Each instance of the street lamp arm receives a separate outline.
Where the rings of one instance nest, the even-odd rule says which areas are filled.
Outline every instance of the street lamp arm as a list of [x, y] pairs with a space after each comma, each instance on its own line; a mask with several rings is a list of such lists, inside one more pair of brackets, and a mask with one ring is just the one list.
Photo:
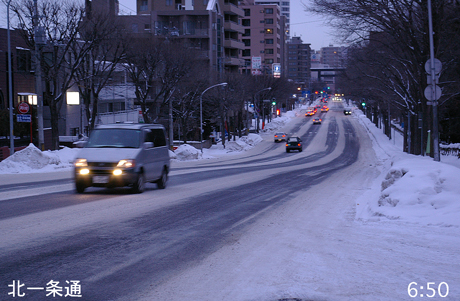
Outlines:
[[203, 139], [202, 135], [203, 133], [203, 129], [202, 110], [202, 100], [203, 94], [209, 90], [210, 89], [219, 86], [225, 86], [228, 84], [225, 82], [217, 84], [211, 86], [207, 88], [201, 93], [200, 98], [200, 143], [201, 153], [203, 153], [203, 147], [202, 143]]

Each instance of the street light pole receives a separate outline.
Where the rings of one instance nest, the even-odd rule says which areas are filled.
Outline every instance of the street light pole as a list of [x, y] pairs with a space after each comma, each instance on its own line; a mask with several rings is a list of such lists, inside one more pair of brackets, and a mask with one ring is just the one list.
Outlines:
[[9, 114], [10, 132], [9, 130], [10, 136], [10, 155], [13, 155], [14, 153], [13, 118], [13, 97], [12, 74], [12, 70], [11, 49], [10, 26], [9, 10], [11, 0], [9, 0], [7, 4], [7, 37], [8, 59], [8, 87], [9, 109]]
[[225, 86], [228, 84], [225, 82], [208, 87], [201, 93], [200, 98], [200, 143], [201, 153], [203, 153], [203, 136], [202, 138], [203, 133], [203, 129], [202, 110], [202, 100], [203, 94], [209, 90], [210, 89], [219, 86]]

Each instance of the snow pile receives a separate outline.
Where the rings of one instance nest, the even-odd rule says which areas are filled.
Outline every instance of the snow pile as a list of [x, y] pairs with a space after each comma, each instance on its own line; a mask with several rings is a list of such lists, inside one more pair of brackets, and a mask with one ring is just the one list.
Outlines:
[[192, 146], [188, 144], [181, 144], [174, 152], [176, 159], [181, 161], [192, 160], [196, 160], [201, 158], [201, 151]]
[[260, 135], [251, 133], [247, 135], [249, 136], [244, 136], [239, 139], [248, 145], [253, 146], [254, 146], [261, 142], [263, 140]]
[[460, 187], [457, 180], [460, 175], [460, 169], [443, 163], [437, 162], [427, 158], [414, 158], [412, 159], [407, 159], [396, 162], [387, 174], [384, 181], [382, 181], [382, 189], [381, 194], [377, 202], [373, 202], [370, 209], [374, 216], [384, 216], [390, 219], [401, 219], [432, 224], [449, 226], [453, 225], [460, 226]]
[[440, 162], [436, 162], [430, 157], [417, 156], [408, 154], [401, 151], [402, 147], [397, 149], [378, 128], [361, 114], [361, 123], [365, 125], [374, 143], [374, 148], [378, 156], [383, 161], [377, 165], [390, 165], [386, 167], [381, 167], [382, 171], [381, 177], [368, 192], [356, 201], [357, 205], [356, 217], [360, 220], [369, 220], [373, 221], [386, 220], [392, 220], [429, 225], [454, 226], [460, 226], [460, 186], [458, 182], [460, 175], [459, 160], [452, 156], [457, 161], [455, 165], [443, 163], [446, 158], [442, 158]]
[[27, 173], [49, 171], [53, 171], [57, 169], [69, 168], [73, 166], [73, 163], [77, 150], [68, 148], [65, 148], [59, 151], [48, 151], [42, 152], [32, 144], [29, 144], [29, 146], [22, 150], [16, 152], [12, 155], [0, 162], [0, 172], [5, 173]]
[[292, 111], [290, 111], [285, 113], [284, 112], [283, 116], [272, 119], [273, 120], [269, 123], [267, 123], [262, 131], [264, 131], [264, 132], [277, 130], [282, 127], [289, 121], [294, 117], [296, 116], [296, 113]]

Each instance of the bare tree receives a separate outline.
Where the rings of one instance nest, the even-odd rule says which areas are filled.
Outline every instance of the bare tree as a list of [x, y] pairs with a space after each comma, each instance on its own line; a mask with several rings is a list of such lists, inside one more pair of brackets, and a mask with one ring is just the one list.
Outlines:
[[[354, 83], [367, 92], [372, 92], [371, 96], [375, 98], [377, 106], [386, 107], [390, 101], [391, 106], [401, 107], [406, 113], [407, 119], [405, 123], [410, 127], [410, 145], [404, 150], [416, 154], [422, 153], [426, 143], [428, 130], [432, 130], [433, 123], [431, 109], [427, 102], [423, 92], [428, 83], [424, 67], [429, 55], [428, 16], [427, 2], [423, 0], [397, 0], [393, 1], [379, 0], [369, 1], [347, 0], [312, 0], [309, 10], [321, 14], [329, 16], [332, 23], [347, 41], [360, 45], [353, 50], [366, 55], [361, 58], [360, 67], [354, 69], [362, 74], [354, 77], [363, 80]], [[458, 5], [451, 2], [439, 0], [433, 0], [432, 4], [436, 57], [442, 61], [451, 62], [450, 49], [457, 48], [457, 43], [451, 43], [450, 47], [447, 42], [451, 42], [452, 36], [446, 34], [451, 25], [459, 16], [448, 12], [453, 9], [458, 12]], [[453, 96], [445, 93], [446, 86], [453, 84], [444, 82], [443, 93], [444, 100]], [[354, 63], [359, 62], [359, 53], [354, 58]], [[418, 124], [418, 119], [422, 119], [422, 125], [420, 130]], [[438, 46], [446, 45], [447, 49]], [[368, 48], [362, 52], [360, 48]], [[353, 63], [347, 64], [350, 68]]]
[[[43, 53], [42, 64], [42, 76], [44, 83], [44, 104], [49, 106], [51, 119], [52, 139], [52, 149], [59, 149], [59, 126], [60, 112], [67, 91], [74, 83], [74, 77], [77, 69], [84, 61], [92, 46], [92, 41], [85, 41], [80, 39], [81, 22], [85, 12], [83, 6], [73, 1], [62, 0], [58, 1], [54, 0], [41, 1], [38, 7], [39, 25], [43, 29], [48, 44], [42, 48]], [[34, 27], [30, 16], [35, 15], [33, 1], [29, 0], [22, 0], [13, 3], [12, 8], [19, 20], [19, 28], [23, 33], [26, 40], [31, 48], [35, 48], [34, 35]]]
[[[116, 70], [123, 70], [120, 63], [124, 58], [127, 45], [130, 39], [124, 32], [124, 27], [119, 24], [115, 18], [106, 12], [93, 12], [86, 17], [82, 23], [82, 39], [93, 42], [92, 47], [85, 59], [85, 63], [80, 65], [76, 72], [75, 80], [77, 84], [85, 106], [85, 113], [89, 126], [89, 131], [94, 128], [98, 111], [98, 104], [99, 96], [103, 88], [107, 86], [113, 75]], [[78, 52], [79, 48], [72, 48], [73, 51]], [[73, 56], [77, 56], [76, 52]]]

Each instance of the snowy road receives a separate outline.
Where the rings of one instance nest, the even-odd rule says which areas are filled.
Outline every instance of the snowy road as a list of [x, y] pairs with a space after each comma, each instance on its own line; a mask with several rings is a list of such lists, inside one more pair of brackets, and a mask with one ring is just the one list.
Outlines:
[[[313, 126], [310, 120], [300, 115], [285, 131], [302, 137], [305, 146], [302, 153], [285, 153], [283, 144], [274, 144], [271, 135], [249, 152], [235, 156], [194, 162], [174, 162], [169, 185], [166, 190], [157, 190], [153, 184], [140, 196], [93, 188], [83, 195], [73, 194], [70, 183], [52, 181], [42, 183], [41, 188], [22, 187], [28, 194], [17, 198], [10, 196], [14, 189], [7, 185], [0, 186], [0, 299], [8, 300], [7, 287], [15, 278], [28, 286], [45, 286], [51, 279], [60, 281], [63, 287], [66, 280], [80, 280], [83, 300], [277, 300], [283, 298], [297, 298], [307, 300], [410, 300], [406, 289], [410, 282], [448, 284], [450, 301], [459, 295], [459, 262], [456, 248], [459, 244], [458, 229], [387, 223], [360, 222], [355, 220], [356, 200], [365, 195], [379, 174], [378, 162], [367, 134], [356, 120], [345, 116], [331, 104], [333, 110], [323, 114], [324, 124]], [[27, 291], [27, 300], [48, 300], [43, 291]]]

